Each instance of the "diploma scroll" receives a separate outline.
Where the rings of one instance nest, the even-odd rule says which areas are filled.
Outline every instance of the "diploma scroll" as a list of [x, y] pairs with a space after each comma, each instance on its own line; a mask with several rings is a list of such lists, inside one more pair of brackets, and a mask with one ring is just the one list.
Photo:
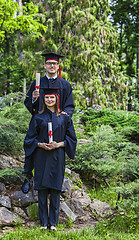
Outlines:
[[36, 86], [35, 84], [36, 91], [38, 89], [39, 91], [40, 85], [40, 73], [36, 73]]
[[53, 142], [53, 138], [52, 127], [52, 122], [48, 122], [48, 131], [49, 143]]

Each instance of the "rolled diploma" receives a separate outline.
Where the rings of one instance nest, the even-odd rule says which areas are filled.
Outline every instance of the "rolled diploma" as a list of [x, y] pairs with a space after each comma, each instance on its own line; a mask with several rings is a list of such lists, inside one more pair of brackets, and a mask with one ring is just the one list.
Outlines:
[[52, 129], [52, 122], [48, 122], [48, 131], [49, 143], [53, 142], [53, 138]]
[[[40, 86], [40, 73], [36, 73], [36, 86]], [[35, 88], [38, 89], [40, 88]]]

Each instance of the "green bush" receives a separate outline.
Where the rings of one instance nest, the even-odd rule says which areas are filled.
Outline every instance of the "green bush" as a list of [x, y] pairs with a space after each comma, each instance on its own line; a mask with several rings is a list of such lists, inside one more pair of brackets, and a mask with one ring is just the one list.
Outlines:
[[6, 153], [12, 155], [17, 155], [22, 154], [23, 150], [23, 142], [25, 135], [17, 132], [15, 129], [12, 129], [12, 126], [11, 126], [7, 128], [6, 124], [5, 126], [0, 126], [0, 132], [1, 130], [0, 139], [0, 152], [2, 153]]
[[88, 135], [92, 136], [94, 131], [95, 131], [97, 126], [105, 125], [109, 125], [117, 132], [121, 133], [127, 137], [131, 140], [133, 140], [138, 141], [139, 137], [139, 116], [134, 112], [121, 111], [117, 111], [109, 109], [107, 109], [99, 111], [94, 111], [94, 110], [90, 108], [81, 115], [80, 118], [85, 127], [85, 133]]
[[123, 181], [132, 180], [136, 179], [139, 175], [139, 163], [137, 153], [139, 150], [139, 146], [124, 139], [122, 135], [115, 133], [113, 129], [109, 126], [102, 125], [102, 126], [96, 128], [96, 132], [93, 135], [92, 139], [92, 143], [86, 144], [77, 145], [77, 149], [75, 158], [74, 162], [67, 160], [67, 165], [75, 171], [80, 173], [84, 178], [90, 180], [95, 178], [101, 181], [112, 178], [115, 178]]
[[24, 106], [23, 103], [19, 102], [21, 103], [17, 103], [10, 107], [6, 107], [4, 111], [1, 112], [4, 120], [5, 125], [7, 120], [12, 120], [13, 126], [14, 124], [14, 129], [21, 133], [26, 133], [28, 128], [30, 119], [31, 119], [31, 115], [28, 111]]
[[120, 193], [120, 199], [118, 203], [118, 204], [120, 207], [128, 212], [130, 212], [132, 210], [136, 213], [136, 217], [139, 218], [139, 179], [138, 179], [133, 182], [125, 183], [127, 184], [121, 183], [120, 182], [120, 187], [116, 187], [116, 192], [119, 193]]
[[0, 122], [0, 132], [1, 130], [0, 139], [0, 152], [2, 153], [6, 153], [12, 155], [19, 155], [23, 153], [23, 144], [24, 138], [28, 128], [30, 119], [31, 119], [31, 115], [28, 111], [24, 106], [23, 102], [17, 102], [19, 103], [15, 103], [10, 107], [6, 105], [5, 106], [1, 111]]

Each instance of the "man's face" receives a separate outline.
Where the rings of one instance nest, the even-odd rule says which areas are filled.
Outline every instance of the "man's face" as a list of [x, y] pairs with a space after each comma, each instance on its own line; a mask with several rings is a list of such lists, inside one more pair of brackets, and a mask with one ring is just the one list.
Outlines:
[[46, 63], [44, 65], [45, 70], [46, 68], [46, 73], [49, 75], [56, 75], [59, 68], [59, 65], [57, 61], [53, 60], [50, 60], [46, 61]]

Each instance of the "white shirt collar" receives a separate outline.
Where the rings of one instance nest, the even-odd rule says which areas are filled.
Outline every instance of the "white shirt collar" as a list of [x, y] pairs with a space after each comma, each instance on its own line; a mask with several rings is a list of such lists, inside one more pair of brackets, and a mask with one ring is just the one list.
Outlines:
[[[46, 77], [49, 79], [51, 79], [51, 76], [50, 78], [46, 73]], [[53, 77], [52, 78], [55, 79], [57, 78], [57, 75]]]

